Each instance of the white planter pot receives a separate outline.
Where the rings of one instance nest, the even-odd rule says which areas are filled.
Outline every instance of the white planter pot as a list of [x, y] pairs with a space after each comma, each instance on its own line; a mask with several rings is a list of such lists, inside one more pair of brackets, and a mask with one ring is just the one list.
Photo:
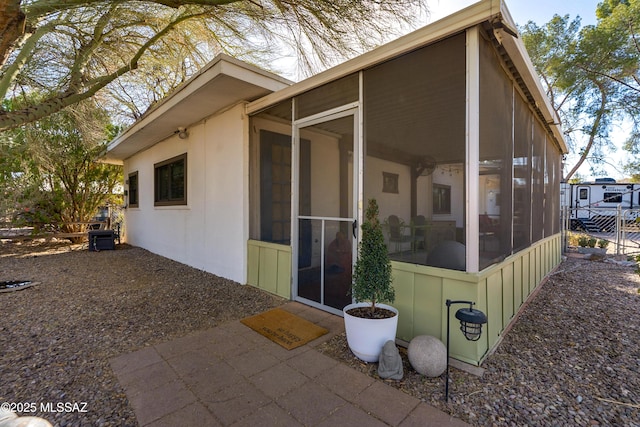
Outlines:
[[366, 319], [353, 316], [346, 313], [350, 309], [360, 307], [369, 307], [370, 303], [356, 303], [345, 306], [343, 310], [346, 336], [350, 350], [360, 359], [366, 362], [378, 362], [380, 354], [385, 343], [390, 340], [395, 341], [398, 321], [398, 310], [388, 305], [382, 304], [377, 304], [376, 307], [384, 308], [392, 311], [397, 314], [391, 318], [385, 319]]

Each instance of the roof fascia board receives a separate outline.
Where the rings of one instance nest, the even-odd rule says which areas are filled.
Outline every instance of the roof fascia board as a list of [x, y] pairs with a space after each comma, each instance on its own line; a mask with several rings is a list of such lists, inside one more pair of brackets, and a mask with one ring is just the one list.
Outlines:
[[485, 0], [474, 4], [456, 13], [434, 22], [413, 32], [375, 49], [293, 85], [259, 99], [248, 104], [246, 113], [250, 114], [260, 111], [287, 99], [322, 85], [326, 83], [365, 69], [456, 33], [500, 15], [505, 7], [502, 0]]
[[132, 135], [159, 118], [174, 106], [200, 89], [218, 76], [223, 74], [275, 91], [281, 89], [283, 85], [291, 85], [292, 82], [282, 77], [236, 59], [224, 54], [219, 54], [208, 64], [175, 90], [169, 97], [165, 98], [147, 112], [121, 135], [112, 141], [108, 146], [107, 152], [122, 143]]

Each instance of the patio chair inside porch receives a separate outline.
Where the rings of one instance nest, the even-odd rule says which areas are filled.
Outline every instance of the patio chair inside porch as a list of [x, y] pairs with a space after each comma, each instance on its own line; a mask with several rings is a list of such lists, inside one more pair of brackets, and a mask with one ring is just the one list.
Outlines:
[[[405, 225], [403, 221], [396, 215], [390, 215], [387, 220], [389, 231], [389, 244], [394, 243], [395, 253], [401, 252], [403, 243], [410, 243], [412, 252], [416, 250], [416, 237], [411, 227]], [[424, 239], [423, 235], [419, 239], [425, 240]], [[406, 230], [408, 230], [410, 234], [406, 234]]]
[[412, 221], [411, 227], [414, 243], [414, 250], [422, 249], [426, 249], [427, 224], [426, 219], [424, 215], [419, 215], [414, 217]]

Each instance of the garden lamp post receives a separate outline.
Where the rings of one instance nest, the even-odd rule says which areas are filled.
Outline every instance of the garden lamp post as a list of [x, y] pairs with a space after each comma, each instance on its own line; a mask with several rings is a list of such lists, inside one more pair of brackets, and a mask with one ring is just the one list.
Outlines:
[[481, 311], [473, 308], [476, 302], [458, 300], [454, 301], [448, 299], [446, 300], [447, 312], [447, 335], [446, 356], [447, 366], [446, 370], [445, 397], [445, 401], [448, 401], [449, 377], [449, 352], [450, 330], [450, 306], [454, 304], [468, 304], [469, 308], [462, 308], [457, 311], [455, 316], [460, 322], [460, 329], [467, 340], [472, 341], [477, 341], [480, 339], [482, 331], [482, 325], [488, 322], [485, 314]]

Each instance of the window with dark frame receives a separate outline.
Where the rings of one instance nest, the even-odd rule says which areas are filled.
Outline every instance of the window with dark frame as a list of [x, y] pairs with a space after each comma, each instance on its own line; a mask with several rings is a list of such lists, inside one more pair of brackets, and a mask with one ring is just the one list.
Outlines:
[[130, 173], [128, 177], [128, 207], [138, 207], [138, 171]]
[[451, 186], [438, 184], [433, 183], [433, 214], [451, 214]]
[[187, 167], [187, 153], [181, 155], [154, 165], [154, 206], [187, 205], [186, 175]]
[[383, 185], [382, 192], [386, 193], [390, 193], [399, 194], [399, 174], [384, 172], [382, 172], [383, 176]]
[[588, 199], [588, 190], [586, 189], [580, 189], [579, 192], [579, 199], [584, 200]]
[[605, 192], [603, 202], [608, 203], [622, 203], [622, 193]]

